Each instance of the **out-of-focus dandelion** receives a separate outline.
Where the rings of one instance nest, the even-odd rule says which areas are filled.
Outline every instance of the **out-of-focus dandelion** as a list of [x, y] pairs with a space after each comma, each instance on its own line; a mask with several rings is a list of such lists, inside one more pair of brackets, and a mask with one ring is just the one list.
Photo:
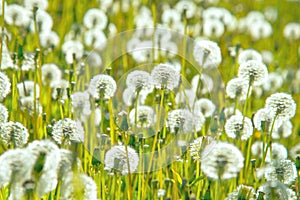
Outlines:
[[68, 93], [68, 89], [70, 88], [69, 83], [67, 80], [61, 79], [60, 80], [56, 80], [51, 82], [50, 86], [52, 89], [52, 98], [56, 100], [59, 99], [65, 100], [69, 98]]
[[34, 98], [29, 96], [25, 97], [23, 97], [19, 99], [19, 102], [20, 108], [23, 112], [27, 113], [31, 116], [33, 116], [36, 111], [36, 115], [41, 115], [42, 113], [42, 107], [39, 101], [38, 100], [34, 101]]
[[238, 58], [238, 63], [241, 64], [247, 61], [252, 60], [256, 60], [262, 62], [262, 55], [260, 53], [253, 49], [246, 49], [244, 50], [243, 50], [239, 53]]
[[15, 25], [15, 26], [27, 28], [30, 22], [30, 18], [31, 12], [23, 7], [17, 4], [11, 4], [7, 6], [5, 10], [5, 14], [4, 19], [5, 17], [5, 22], [10, 25]]
[[62, 74], [61, 70], [59, 68], [56, 64], [50, 63], [52, 64], [46, 64], [42, 65], [41, 69], [42, 77], [42, 81], [44, 85], [52, 85], [54, 82], [59, 81], [61, 80]]
[[264, 200], [269, 200], [273, 199], [283, 200], [283, 199], [296, 200], [297, 198], [297, 197], [294, 191], [288, 188], [282, 183], [278, 181], [268, 181], [258, 188], [258, 195], [256, 196], [262, 195]]
[[77, 171], [80, 169], [81, 163], [80, 159], [79, 159], [75, 153], [69, 150], [65, 149], [59, 149], [60, 153], [60, 158], [61, 158], [59, 162], [58, 169], [58, 178], [62, 178], [68, 173], [71, 171]]
[[135, 70], [131, 72], [127, 75], [126, 81], [126, 85], [129, 87], [135, 88], [138, 91], [143, 89], [146, 90], [150, 90], [151, 92], [152, 88], [151, 85], [152, 85], [151, 81], [151, 77], [149, 73], [145, 71], [139, 70]]
[[24, 0], [24, 4], [25, 8], [30, 9], [28, 10], [32, 10], [35, 6], [36, 7], [41, 10], [46, 10], [48, 6], [48, 0]]
[[293, 132], [293, 123], [292, 125], [291, 121], [285, 121], [283, 122], [282, 122], [281, 126], [272, 133], [272, 137], [273, 139], [288, 138]]
[[176, 109], [178, 110], [173, 110], [168, 113], [167, 123], [166, 125], [170, 130], [171, 133], [188, 133], [193, 131], [195, 127], [195, 121], [192, 113], [189, 111], [185, 109]]
[[255, 190], [252, 186], [240, 185], [239, 185], [236, 190], [226, 196], [225, 200], [233, 200], [246, 199], [253, 200], [257, 199], [254, 197], [256, 197]]
[[210, 144], [212, 143], [216, 143], [216, 141], [213, 137], [209, 136], [201, 136], [197, 138], [192, 142], [190, 144], [190, 154], [194, 161], [200, 161], [201, 159], [201, 154], [205, 147]]
[[74, 40], [69, 40], [65, 42], [64, 43], [62, 46], [62, 50], [65, 55], [65, 59], [68, 64], [72, 64], [74, 60], [74, 57], [77, 60], [81, 59], [83, 55], [84, 51], [84, 47], [83, 45], [80, 41]]
[[129, 114], [129, 118], [130, 124], [135, 125], [139, 128], [149, 128], [150, 126], [154, 124], [155, 120], [155, 114], [152, 108], [148, 106], [137, 106], [137, 112], [135, 108], [131, 110]]
[[39, 34], [40, 44], [42, 47], [47, 48], [54, 48], [58, 46], [60, 41], [60, 39], [57, 33], [53, 31], [48, 30], [50, 31], [45, 31]]
[[[269, 147], [266, 155], [265, 162], [269, 163], [270, 162], [273, 160], [284, 159], [286, 159], [288, 155], [288, 154], [287, 150], [285, 146], [279, 143], [273, 142], [272, 145], [272, 159], [270, 156], [270, 149]], [[257, 141], [253, 143], [251, 147], [251, 151], [252, 155], [256, 156], [260, 158], [263, 158], [263, 150], [264, 152], [263, 146], [263, 142], [261, 141]]]
[[231, 144], [222, 142], [217, 142], [219, 143], [210, 143], [212, 144], [206, 146], [201, 155], [201, 168], [204, 174], [208, 176], [210, 178], [215, 180], [222, 179], [228, 179], [237, 177], [238, 172], [240, 171], [243, 166], [243, 162], [244, 160], [243, 156], [241, 152], [238, 148]]
[[295, 160], [297, 157], [300, 157], [300, 143], [299, 143], [295, 145], [290, 149], [289, 154], [290, 152], [290, 157]]
[[76, 117], [78, 117], [82, 120], [84, 120], [84, 117], [90, 115], [92, 111], [91, 110], [91, 104], [89, 99], [89, 95], [88, 92], [84, 91], [86, 92], [76, 92], [71, 95], [73, 112], [79, 116]]
[[0, 101], [3, 101], [8, 94], [10, 93], [11, 89], [11, 83], [9, 79], [6, 74], [5, 74], [2, 72], [0, 72]]
[[98, 28], [101, 30], [102, 30], [106, 27], [108, 20], [107, 16], [106, 16], [105, 12], [100, 9], [92, 8], [93, 9], [89, 9], [85, 14], [83, 20], [83, 24], [89, 29], [97, 27]]
[[197, 115], [198, 113], [202, 113], [204, 116], [205, 117], [207, 118], [212, 116], [216, 108], [215, 104], [209, 99], [205, 98], [202, 98], [198, 100], [195, 103], [193, 112]]
[[[124, 175], [128, 174], [129, 172], [132, 173], [136, 171], [139, 163], [139, 157], [135, 150], [127, 145], [128, 154], [128, 158], [126, 155], [126, 151], [125, 146], [121, 145], [116, 145], [118, 146], [113, 146], [111, 149], [106, 152], [104, 162], [106, 171], [107, 170], [112, 170], [114, 169], [119, 171]], [[129, 169], [128, 167], [129, 164]]]
[[291, 22], [287, 24], [286, 23], [286, 27], [285, 25], [283, 32], [283, 36], [288, 40], [293, 41], [300, 39], [300, 23], [295, 22]]
[[[36, 95], [36, 98], [39, 98], [40, 90], [40, 88], [38, 84], [36, 84], [32, 81], [28, 81], [30, 80], [26, 81], [25, 81], [17, 84], [17, 88], [19, 92], [19, 96], [22, 97], [30, 96], [30, 97], [34, 98], [34, 95]], [[34, 93], [34, 92], [34, 87], [36, 91], [36, 93]]]

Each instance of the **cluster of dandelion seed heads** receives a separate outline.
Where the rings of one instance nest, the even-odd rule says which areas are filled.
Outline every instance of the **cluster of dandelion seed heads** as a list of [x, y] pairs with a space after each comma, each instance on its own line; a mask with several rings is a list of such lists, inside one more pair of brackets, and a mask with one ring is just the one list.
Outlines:
[[[114, 169], [119, 171], [124, 175], [128, 174], [129, 172], [132, 173], [136, 171], [139, 163], [139, 157], [135, 150], [127, 145], [128, 157], [126, 155], [126, 147], [122, 145], [117, 145], [119, 146], [114, 146], [109, 150], [106, 153], [104, 162], [106, 171], [107, 170], [112, 170]], [[129, 164], [129, 169], [128, 167]]]
[[266, 66], [261, 62], [256, 60], [248, 60], [250, 61], [243, 62], [240, 66], [238, 72], [238, 77], [248, 81], [248, 83], [255, 85], [253, 86], [258, 86], [263, 84], [267, 79], [268, 75], [268, 71]]
[[0, 138], [3, 143], [4, 141], [4, 144], [8, 145], [10, 144], [17, 148], [23, 147], [26, 144], [28, 140], [29, 134], [27, 128], [22, 124], [18, 122], [14, 122], [10, 121], [11, 122], [6, 122], [1, 124], [0, 129]]
[[154, 86], [159, 89], [166, 89], [173, 90], [173, 89], [178, 87], [179, 85], [180, 79], [180, 75], [179, 71], [176, 70], [175, 67], [169, 64], [167, 64], [163, 63], [165, 64], [160, 64], [154, 67], [152, 71], [151, 72], [151, 79], [153, 83]]
[[269, 109], [273, 112], [275, 116], [284, 121], [289, 119], [293, 117], [295, 115], [296, 109], [296, 104], [291, 95], [284, 93], [277, 93], [273, 94], [266, 99], [266, 102], [265, 107]]
[[103, 74], [100, 74], [93, 77], [90, 82], [89, 89], [90, 94], [96, 99], [102, 99], [100, 98], [107, 99], [108, 99], [114, 96], [115, 92], [116, 92], [117, 86], [115, 81], [111, 76]]
[[84, 138], [84, 131], [80, 123], [68, 118], [65, 118], [58, 121], [53, 125], [53, 129], [51, 134], [53, 139], [59, 144], [69, 145], [72, 143], [79, 143], [83, 142]]
[[235, 139], [239, 138], [242, 140], [246, 140], [253, 135], [253, 127], [252, 123], [250, 119], [241, 115], [233, 115], [226, 121], [225, 128], [226, 133], [228, 137]]
[[242, 169], [244, 165], [243, 164], [244, 159], [242, 154], [240, 150], [238, 148], [231, 144], [223, 142], [218, 142], [220, 143], [213, 143], [209, 145], [206, 146], [201, 155], [202, 159], [201, 160], [201, 168], [204, 174], [208, 176], [210, 178], [214, 180], [223, 179], [228, 179], [237, 177], [238, 172]]

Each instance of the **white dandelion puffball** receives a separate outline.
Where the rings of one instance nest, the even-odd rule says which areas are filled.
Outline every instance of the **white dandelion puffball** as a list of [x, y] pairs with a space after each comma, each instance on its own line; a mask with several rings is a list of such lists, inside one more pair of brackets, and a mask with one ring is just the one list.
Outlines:
[[[107, 170], [113, 170], [113, 169], [117, 170], [121, 172], [121, 174], [125, 175], [129, 173], [134, 173], [137, 169], [139, 162], [139, 157], [135, 150], [127, 145], [128, 154], [128, 158], [127, 159], [125, 146], [121, 145], [117, 145], [119, 146], [114, 146], [109, 150], [106, 153], [104, 162], [106, 171]], [[128, 170], [128, 166], [129, 164], [129, 168]], [[128, 160], [129, 162], [126, 161]]]
[[[272, 113], [273, 111], [267, 108], [261, 108], [263, 109], [259, 109], [255, 114], [253, 118], [254, 125], [257, 130], [261, 131], [265, 131], [270, 132], [272, 128], [272, 124], [274, 119], [274, 114]], [[281, 126], [282, 122], [283, 121], [277, 120], [274, 123], [272, 133], [276, 132], [279, 127]]]
[[267, 68], [261, 61], [253, 60], [249, 60], [247, 61], [242, 63], [239, 68], [238, 73], [238, 77], [248, 81], [248, 83], [255, 85], [253, 86], [257, 86], [261, 85], [267, 80], [268, 76], [268, 72]]
[[220, 143], [213, 143], [209, 145], [206, 146], [201, 155], [202, 159], [201, 160], [201, 168], [204, 174], [208, 176], [209, 178], [214, 180], [223, 179], [228, 179], [237, 177], [238, 172], [243, 168], [243, 164], [244, 160], [243, 156], [241, 152], [238, 148], [231, 144], [223, 142], [218, 142]]
[[160, 64], [156, 66], [155, 66], [153, 70], [151, 72], [151, 79], [153, 83], [154, 86], [159, 89], [163, 89], [165, 88], [171, 90], [178, 87], [179, 85], [180, 78], [180, 74], [175, 68], [175, 67], [169, 64]]
[[27, 97], [23, 97], [19, 98], [19, 104], [20, 108], [23, 112], [27, 112], [30, 116], [33, 116], [34, 114], [38, 115], [38, 116], [42, 114], [42, 107], [39, 101], [38, 100], [34, 101], [34, 98], [29, 96], [25, 96]]
[[212, 116], [216, 108], [215, 104], [209, 99], [205, 98], [202, 98], [198, 100], [195, 103], [193, 112], [197, 115], [198, 113], [202, 113], [204, 116], [205, 117], [207, 118]]
[[106, 15], [105, 12], [100, 9], [92, 8], [93, 9], [89, 9], [85, 14], [83, 18], [83, 23], [88, 29], [95, 28], [95, 27], [101, 29], [99, 30], [103, 30], [106, 26], [108, 21], [108, 19]]
[[27, 143], [29, 135], [27, 128], [22, 124], [18, 122], [14, 122], [10, 121], [8, 122], [2, 123], [0, 127], [0, 140], [6, 145], [11, 145], [17, 148], [21, 148], [22, 147]]
[[171, 133], [188, 133], [193, 131], [195, 127], [195, 123], [194, 116], [191, 112], [186, 109], [175, 109], [177, 110], [173, 110], [168, 113], [167, 125], [166, 125], [170, 130]]
[[289, 185], [293, 183], [296, 180], [297, 176], [297, 171], [295, 163], [289, 160], [281, 159], [279, 160], [275, 160], [270, 163], [267, 167], [265, 173], [265, 177], [267, 181], [279, 181], [287, 185]]
[[300, 39], [300, 23], [295, 22], [291, 22], [287, 24], [286, 25], [284, 28], [283, 32], [283, 36], [287, 39], [291, 41], [294, 41]]
[[54, 83], [52, 82], [60, 81], [62, 77], [62, 73], [58, 66], [56, 64], [50, 63], [48, 64], [43, 64], [41, 68], [42, 77], [42, 81], [44, 85], [50, 85]]
[[[57, 185], [57, 172], [60, 160], [60, 153], [59, 149], [54, 142], [53, 142], [49, 140], [36, 140], [31, 143], [29, 143], [26, 149], [31, 156], [31, 159], [33, 159], [35, 164], [34, 163], [33, 170], [34, 168], [34, 173], [39, 173], [39, 178], [36, 182], [36, 191], [38, 196], [41, 197], [45, 194], [55, 189]], [[40, 165], [40, 159], [44, 159], [42, 164], [42, 170], [40, 171], [35, 171], [36, 170], [35, 165]], [[34, 179], [37, 177], [33, 177]]]
[[81, 59], [84, 53], [84, 48], [83, 44], [79, 41], [75, 40], [69, 40], [65, 42], [64, 42], [62, 46], [62, 50], [65, 56], [65, 60], [68, 64], [72, 64], [74, 61], [74, 57], [77, 60]]
[[295, 115], [296, 109], [296, 104], [294, 100], [290, 94], [282, 93], [276, 93], [274, 94], [273, 94], [266, 99], [266, 102], [265, 107], [269, 109], [274, 113], [274, 117], [276, 117], [280, 119], [281, 120], [285, 121], [291, 118]]
[[253, 132], [253, 126], [251, 121], [248, 117], [244, 117], [241, 115], [233, 115], [227, 120], [225, 125], [225, 129], [227, 136], [231, 138], [236, 139], [246, 140], [252, 136]]
[[222, 57], [220, 48], [217, 43], [207, 40], [201, 40], [197, 42], [194, 47], [193, 55], [195, 59], [199, 64], [201, 67], [206, 68], [217, 68], [220, 64], [222, 60]]
[[[249, 83], [245, 80], [241, 78], [233, 78], [227, 83], [226, 88], [226, 94], [232, 99], [246, 100], [249, 86]], [[252, 90], [251, 86], [250, 88], [249, 95], [251, 94]]]
[[129, 73], [126, 78], [126, 85], [129, 87], [134, 88], [137, 90], [145, 89], [146, 90], [151, 90], [152, 88], [152, 83], [150, 74], [148, 72], [140, 70], [134, 70]]
[[60, 153], [60, 158], [61, 158], [59, 162], [58, 171], [58, 178], [62, 178], [63, 177], [68, 173], [73, 170], [74, 166], [75, 168], [75, 170], [79, 170], [81, 165], [81, 161], [80, 160], [75, 153], [69, 150], [65, 149], [59, 149]]
[[255, 200], [255, 190], [252, 186], [240, 185], [239, 185], [236, 190], [226, 196], [225, 200], [233, 200], [244, 199]]
[[197, 138], [192, 142], [190, 144], [190, 154], [193, 159], [193, 160], [200, 161], [201, 159], [201, 154], [205, 147], [210, 144], [212, 143], [216, 143], [216, 141], [213, 137], [209, 136], [201, 136]]
[[268, 200], [278, 199], [279, 200], [297, 200], [297, 196], [296, 196], [295, 192], [279, 181], [268, 181], [261, 186], [259, 187], [257, 192], [258, 194], [262, 193], [263, 195], [263, 199]]
[[7, 95], [11, 92], [11, 83], [9, 79], [6, 74], [5, 74], [2, 72], [0, 72], [0, 101], [3, 101]]
[[97, 195], [97, 186], [93, 179], [85, 174], [81, 173], [70, 172], [64, 176], [62, 180], [61, 191], [60, 189], [61, 199], [72, 199], [91, 200], [98, 200]]
[[238, 63], [241, 64], [247, 61], [252, 60], [256, 60], [262, 62], [262, 55], [260, 53], [253, 49], [248, 49], [241, 51], [238, 56]]
[[102, 99], [100, 98], [108, 99], [114, 96], [115, 92], [116, 92], [117, 86], [115, 81], [111, 76], [103, 74], [100, 74], [95, 76], [91, 79], [88, 91], [95, 99]]
[[[139, 128], [143, 127], [144, 128], [148, 128], [154, 124], [155, 120], [155, 115], [154, 111], [151, 107], [147, 106], [145, 106], [139, 105], [141, 106], [137, 106], [137, 112], [135, 108], [131, 110], [129, 114], [129, 118], [130, 124], [135, 125]], [[136, 116], [136, 120], [135, 118]]]
[[68, 118], [64, 118], [56, 122], [53, 126], [53, 130], [51, 134], [54, 141], [61, 145], [61, 144], [65, 145], [69, 145], [72, 143], [80, 143], [84, 141], [84, 131], [82, 125], [78, 122]]
[[19, 94], [20, 97], [24, 97], [29, 96], [34, 98], [34, 95], [36, 95], [36, 98], [39, 98], [40, 90], [40, 88], [38, 84], [36, 83], [35, 85], [34, 81], [30, 81], [29, 80], [22, 82], [21, 82], [17, 84], [17, 87]]
[[84, 116], [86, 116], [90, 115], [92, 111], [91, 110], [91, 104], [89, 98], [89, 93], [86, 91], [82, 92], [74, 92], [71, 96], [72, 103], [73, 109], [73, 111], [77, 114], [82, 116], [78, 117], [82, 120], [84, 119]]

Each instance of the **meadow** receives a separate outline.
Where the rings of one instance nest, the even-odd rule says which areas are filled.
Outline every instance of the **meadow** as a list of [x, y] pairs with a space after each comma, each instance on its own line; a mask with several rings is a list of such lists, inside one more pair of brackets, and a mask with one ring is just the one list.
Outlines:
[[68, 200], [128, 199], [137, 200], [153, 199], [228, 200], [297, 200], [300, 196], [300, 108], [300, 0], [181, 0], [177, 1], [115, 0], [0, 0], [0, 23], [1, 27], [0, 62], [0, 200]]

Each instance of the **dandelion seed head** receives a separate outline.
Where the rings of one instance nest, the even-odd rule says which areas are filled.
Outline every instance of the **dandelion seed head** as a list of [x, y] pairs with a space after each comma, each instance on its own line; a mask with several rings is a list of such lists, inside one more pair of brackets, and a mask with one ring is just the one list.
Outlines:
[[103, 31], [98, 28], [94, 28], [85, 32], [84, 39], [84, 41], [87, 46], [95, 48], [95, 49], [100, 51], [104, 49], [106, 47], [107, 43], [107, 38], [104, 33]]
[[228, 119], [232, 116], [235, 115], [242, 115], [241, 111], [238, 109], [233, 108], [235, 107], [226, 107], [224, 110], [225, 118]]
[[285, 25], [283, 32], [283, 36], [288, 40], [293, 41], [300, 39], [300, 23], [295, 22], [291, 22], [287, 24], [286, 23], [286, 27]]
[[240, 185], [239, 185], [236, 190], [226, 196], [225, 200], [233, 200], [246, 199], [253, 200], [257, 199], [255, 197], [255, 190], [252, 186]]
[[276, 93], [274, 94], [273, 94], [266, 99], [266, 102], [265, 107], [271, 110], [274, 114], [273, 118], [274, 117], [277, 116], [279, 119], [284, 121], [289, 119], [293, 117], [295, 115], [296, 109], [296, 104], [291, 95], [286, 93]]
[[53, 130], [51, 134], [53, 139], [57, 144], [62, 145], [69, 145], [72, 143], [80, 143], [84, 141], [84, 131], [82, 126], [80, 122], [76, 121], [73, 120], [68, 118], [64, 118], [56, 122], [53, 126]]
[[32, 10], [35, 7], [39, 8], [41, 10], [46, 10], [48, 6], [48, 0], [24, 0], [24, 4], [25, 8], [30, 9], [28, 10]]
[[168, 113], [167, 125], [166, 125], [170, 130], [171, 133], [175, 133], [179, 132], [184, 133], [192, 132], [193, 131], [195, 126], [195, 122], [193, 116], [193, 114], [189, 111], [185, 109], [175, 109], [177, 110], [173, 110]]
[[[272, 128], [273, 118], [274, 120], [274, 114], [272, 114], [272, 110], [265, 108], [261, 108], [263, 109], [259, 109], [255, 114], [253, 119], [254, 125], [257, 130], [262, 131], [270, 132]], [[281, 125], [282, 121], [278, 120], [277, 119], [274, 123], [273, 128], [273, 134]]]
[[296, 180], [297, 176], [297, 171], [296, 166], [293, 161], [282, 159], [278, 160], [275, 160], [270, 163], [267, 168], [265, 173], [265, 177], [267, 181], [279, 181], [285, 184], [285, 185], [289, 185], [293, 183]]
[[126, 81], [126, 85], [129, 87], [136, 88], [136, 90], [142, 90], [140, 89], [148, 90], [152, 91], [152, 88], [151, 77], [149, 73], [145, 71], [139, 70], [135, 70], [131, 72], [127, 75]]
[[180, 13], [178, 10], [172, 9], [165, 9], [162, 14], [162, 21], [163, 23], [168, 25], [170, 24], [174, 24], [180, 22], [181, 18]]
[[[59, 99], [65, 100], [68, 99], [68, 95], [69, 83], [67, 80], [61, 79], [60, 80], [52, 81], [50, 85], [50, 86], [52, 89], [52, 98], [56, 100]], [[59, 89], [59, 93], [58, 91]]]
[[100, 74], [93, 77], [90, 82], [89, 89], [90, 94], [96, 99], [102, 99], [100, 98], [108, 99], [114, 96], [115, 92], [116, 92], [117, 86], [115, 81], [111, 76], [103, 74]]
[[295, 160], [296, 160], [297, 157], [300, 157], [300, 143], [299, 143], [295, 145], [290, 149], [289, 154], [290, 152], [290, 157]]
[[105, 12], [100, 9], [92, 8], [93, 9], [89, 9], [85, 14], [83, 18], [83, 24], [89, 29], [97, 27], [98, 28], [101, 30], [103, 30], [106, 26], [108, 22], [108, 19], [105, 13]]
[[41, 69], [42, 77], [42, 81], [44, 85], [51, 85], [55, 82], [60, 81], [62, 77], [62, 73], [58, 66], [56, 64], [50, 63], [51, 64], [46, 64], [42, 65]]
[[213, 89], [213, 85], [214, 86], [212, 78], [208, 75], [203, 73], [201, 73], [201, 75], [198, 74], [193, 77], [192, 82], [191, 80], [192, 90], [196, 93], [199, 86], [201, 91], [201, 95], [202, 94], [210, 93]]
[[181, 91], [176, 94], [175, 100], [178, 105], [182, 105], [180, 104], [186, 105], [193, 106], [194, 103], [196, 98], [196, 94], [195, 94], [194, 90], [190, 89], [186, 89], [182, 91]]
[[129, 170], [128, 169], [128, 165], [127, 161], [126, 154], [125, 146], [121, 145], [117, 145], [119, 146], [114, 146], [109, 150], [106, 153], [104, 162], [106, 171], [107, 170], [112, 170], [114, 169], [119, 171], [124, 175], [128, 174], [128, 173], [130, 169], [130, 173], [132, 173], [136, 171], [139, 163], [139, 157], [135, 150], [132, 148], [128, 146], [127, 148], [128, 152]]
[[6, 7], [5, 14], [4, 19], [5, 17], [5, 22], [10, 25], [14, 25], [19, 27], [23, 27], [27, 28], [30, 22], [30, 18], [31, 12], [23, 7], [17, 4], [11, 4]]
[[276, 199], [294, 199], [296, 200], [298, 198], [293, 198], [294, 194], [294, 192], [288, 188], [282, 183], [278, 181], [268, 181], [258, 188], [258, 193], [262, 193], [264, 194], [263, 199], [267, 200]]
[[268, 72], [267, 68], [262, 62], [254, 60], [249, 60], [247, 61], [242, 63], [239, 68], [238, 73], [238, 77], [243, 79], [247, 81], [255, 86], [257, 86], [261, 85], [266, 81], [268, 76]]
[[228, 179], [237, 177], [238, 172], [240, 171], [243, 166], [243, 163], [244, 159], [242, 154], [238, 148], [231, 144], [222, 142], [218, 142], [217, 144], [213, 143], [209, 145], [207, 145], [203, 151], [202, 155], [201, 164], [201, 168], [204, 174], [208, 176], [211, 179], [218, 180], [219, 178], [222, 179]]
[[[226, 93], [230, 98], [234, 99], [238, 98], [240, 100], [245, 100], [247, 97], [247, 95], [249, 84], [247, 81], [242, 78], [233, 78], [227, 83], [226, 88]], [[250, 87], [249, 95], [251, 94], [252, 90]]]
[[9, 79], [6, 74], [5, 74], [2, 72], [0, 72], [0, 101], [3, 101], [6, 97], [11, 91], [11, 83]]
[[34, 98], [29, 96], [25, 97], [23, 97], [19, 98], [19, 104], [20, 108], [23, 112], [27, 112], [30, 116], [33, 116], [35, 113], [36, 111], [36, 115], [41, 115], [42, 113], [42, 107], [38, 100], [34, 101]]
[[251, 36], [253, 40], [258, 40], [270, 37], [272, 35], [273, 31], [273, 29], [271, 25], [268, 21], [264, 20], [260, 20], [262, 21], [258, 21], [252, 24], [252, 26], [249, 30]]
[[89, 98], [89, 93], [86, 91], [82, 92], [76, 92], [71, 95], [72, 104], [73, 108], [73, 111], [82, 117], [81, 119], [83, 120], [84, 116], [86, 116], [90, 115], [92, 111], [91, 110], [91, 104]]
[[156, 88], [161, 89], [165, 88], [171, 90], [178, 87], [179, 85], [180, 78], [180, 74], [172, 65], [168, 64], [160, 64], [156, 66], [155, 66], [153, 70], [151, 72], [151, 79], [153, 83], [153, 84]]
[[7, 122], [8, 118], [8, 110], [4, 105], [0, 103], [0, 124], [3, 123]]
[[208, 19], [210, 20], [205, 20], [203, 26], [203, 32], [204, 36], [208, 37], [212, 37], [219, 38], [223, 35], [225, 31], [225, 27], [223, 23], [220, 21], [216, 19]]
[[226, 133], [228, 137], [235, 139], [247, 140], [248, 139], [252, 136], [253, 132], [253, 126], [251, 121], [249, 118], [241, 116], [242, 115], [233, 115], [226, 121], [225, 128]]
[[[44, 11], [45, 10], [38, 9], [36, 13], [36, 22], [38, 31], [42, 33], [43, 32], [51, 31], [51, 30], [53, 26], [53, 20], [51, 16], [48, 12]], [[33, 32], [35, 32], [35, 27], [33, 19], [32, 18], [30, 25], [30, 30]]]
[[19, 97], [24, 97], [29, 96], [33, 98], [34, 98], [34, 87], [36, 91], [36, 98], [39, 98], [40, 88], [38, 84], [36, 84], [32, 81], [27, 80], [27, 81], [22, 82], [17, 84], [17, 88], [19, 93]]
[[41, 33], [39, 33], [39, 37], [41, 46], [45, 48], [54, 48], [58, 46], [60, 41], [60, 39], [57, 33], [53, 31], [49, 30], [50, 31], [45, 31]]
[[262, 85], [264, 90], [267, 91], [277, 91], [282, 86], [284, 81], [282, 76], [279, 74], [275, 72], [271, 72], [273, 73], [269, 73], [267, 81]]
[[61, 158], [59, 162], [58, 171], [58, 177], [61, 178], [65, 176], [68, 173], [74, 169], [77, 170], [75, 169], [79, 170], [81, 165], [81, 162], [79, 158], [77, 157], [75, 153], [69, 150], [65, 149], [59, 149]]
[[[124, 103], [128, 106], [133, 106], [136, 100], [137, 94], [136, 88], [127, 87], [123, 92], [123, 95], [122, 95]], [[146, 99], [148, 94], [152, 92], [153, 91], [147, 90], [143, 90], [143, 89], [139, 92], [138, 101], [138, 105], [144, 105]]]
[[193, 1], [183, 0], [181, 0], [176, 3], [175, 8], [180, 14], [183, 14], [185, 11], [185, 17], [188, 19], [192, 18], [194, 15], [195, 17], [195, 15], [197, 11], [197, 7]]
[[[143, 106], [141, 105], [137, 107], [137, 112], [135, 108], [131, 110], [129, 114], [129, 118], [130, 124], [135, 125], [139, 128], [148, 128], [152, 126], [154, 124], [155, 120], [155, 114], [152, 108], [148, 106]], [[135, 115], [137, 115], [137, 120], [135, 123]]]
[[[292, 131], [293, 127], [293, 123], [292, 125], [291, 121], [284, 121], [279, 127], [279, 128], [274, 130], [272, 134], [272, 138], [274, 139], [287, 138], [290, 136], [291, 136], [293, 129]], [[276, 121], [275, 122], [276, 124]]]
[[250, 60], [254, 60], [262, 62], [262, 55], [260, 53], [253, 49], [248, 49], [241, 51], [238, 56], [238, 63], [241, 64], [245, 62]]
[[207, 40], [201, 40], [197, 42], [194, 47], [193, 55], [195, 59], [201, 67], [206, 68], [217, 68], [221, 62], [222, 61], [222, 57], [220, 48], [217, 43]]
[[73, 60], [75, 56], [76, 61], [82, 58], [84, 52], [84, 48], [83, 44], [79, 41], [75, 40], [69, 40], [65, 42], [64, 42], [62, 46], [62, 50], [65, 55], [65, 59], [68, 64], [72, 64], [74, 60]]
[[200, 99], [195, 102], [194, 109], [194, 114], [202, 113], [204, 116], [205, 117], [207, 118], [212, 116], [216, 108], [215, 104], [209, 99], [205, 98], [202, 98]]
[[81, 173], [78, 173], [70, 172], [64, 176], [62, 182], [60, 194], [62, 199], [73, 199], [92, 200], [97, 200], [97, 186], [93, 179], [85, 174]]
[[2, 123], [0, 127], [0, 140], [7, 146], [11, 144], [12, 145], [17, 148], [21, 148], [22, 147], [27, 143], [29, 135], [27, 128], [19, 122], [14, 122], [10, 121], [8, 122]]
[[[268, 163], [270, 163], [272, 160], [285, 159], [287, 158], [288, 154], [287, 150], [285, 146], [279, 143], [273, 142], [272, 145], [272, 159], [270, 156], [270, 148], [268, 148], [268, 151], [266, 155], [265, 161]], [[261, 141], [257, 141], [253, 143], [251, 147], [251, 152], [253, 155], [258, 157], [261, 158], [263, 157], [263, 142]]]

